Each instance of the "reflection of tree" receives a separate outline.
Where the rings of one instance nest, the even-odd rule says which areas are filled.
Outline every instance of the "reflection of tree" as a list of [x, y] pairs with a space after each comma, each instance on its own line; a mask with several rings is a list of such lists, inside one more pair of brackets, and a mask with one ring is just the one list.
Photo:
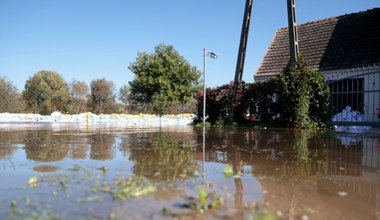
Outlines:
[[25, 148], [26, 154], [28, 159], [36, 161], [44, 161], [46, 162], [63, 160], [67, 155], [68, 147], [63, 140], [63, 136], [53, 136], [52, 131], [50, 130], [35, 130], [33, 131], [28, 131], [25, 142]]
[[310, 137], [310, 132], [306, 130], [302, 130], [296, 133], [294, 147], [295, 157], [299, 163], [303, 163], [309, 161], [309, 156], [308, 141]]
[[115, 139], [113, 135], [97, 133], [92, 136], [92, 142], [91, 147], [90, 158], [96, 160], [108, 160], [114, 158], [115, 154], [114, 147], [113, 147]]
[[20, 134], [13, 132], [1, 132], [0, 130], [0, 159], [7, 159], [11, 158], [14, 153], [17, 149], [13, 144], [14, 141], [13, 140], [17, 141], [20, 136]]
[[42, 166], [36, 166], [32, 169], [35, 171], [44, 173], [49, 172], [54, 172], [58, 170], [58, 167], [54, 166], [44, 165], [40, 165]]
[[[173, 136], [171, 133], [157, 132], [159, 133], [145, 133], [145, 137], [139, 137], [135, 139], [135, 143], [130, 145], [130, 160], [136, 161], [133, 170], [136, 175], [142, 175], [154, 181], [173, 181], [179, 179], [185, 179], [193, 175], [194, 171], [198, 169], [198, 166], [195, 160], [195, 152], [191, 142], [184, 139]], [[144, 143], [141, 143], [141, 139], [143, 139]]]
[[[309, 133], [311, 132], [306, 130], [302, 130], [294, 133], [294, 138], [292, 143], [293, 149], [292, 156], [283, 165], [284, 170], [283, 174], [286, 176], [290, 176], [294, 178], [295, 182], [301, 182], [312, 179], [316, 179], [322, 175], [327, 174], [327, 152], [325, 151], [321, 137], [317, 136], [316, 133]], [[291, 159], [294, 158], [294, 160]]]
[[[279, 172], [283, 179], [290, 183], [292, 188], [289, 195], [291, 199], [290, 201], [288, 214], [289, 219], [296, 219], [297, 215], [296, 208], [300, 209], [302, 201], [304, 197], [303, 190], [303, 186], [315, 181], [328, 172], [326, 152], [321, 148], [322, 145], [320, 137], [316, 137], [317, 141], [313, 142], [312, 140], [316, 134], [313, 134], [306, 130], [301, 130], [299, 131], [295, 131], [293, 140], [290, 141], [293, 148], [289, 158], [283, 162]], [[313, 149], [316, 145], [320, 149]]]
[[70, 147], [69, 157], [70, 157], [74, 159], [85, 159], [87, 156], [88, 144], [75, 145], [71, 144]]
[[[328, 146], [326, 139], [322, 139], [319, 135], [310, 133], [306, 131], [295, 132], [287, 130], [270, 131], [262, 130], [217, 130], [212, 128], [207, 130], [206, 137], [206, 161], [227, 164], [231, 165], [235, 174], [243, 172], [242, 167], [251, 165], [254, 176], [261, 177], [259, 180], [263, 188], [268, 191], [268, 195], [288, 193], [286, 198], [281, 198], [277, 201], [267, 195], [266, 198], [270, 203], [282, 205], [289, 211], [290, 215], [297, 214], [291, 211], [299, 208], [301, 199], [303, 199], [303, 187], [317, 180], [323, 175], [327, 173], [327, 158], [328, 152], [324, 146]], [[235, 207], [241, 207], [244, 203], [245, 190], [242, 179], [238, 178], [233, 180], [235, 184]], [[198, 135], [198, 143], [200, 143], [202, 136]], [[281, 203], [285, 201], [288, 203]]]

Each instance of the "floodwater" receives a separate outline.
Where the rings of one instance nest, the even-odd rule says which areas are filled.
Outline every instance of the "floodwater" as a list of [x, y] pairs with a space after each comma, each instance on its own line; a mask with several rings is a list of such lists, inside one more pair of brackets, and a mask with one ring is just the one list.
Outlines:
[[144, 128], [104, 124], [93, 125], [42, 123], [2, 123], [0, 129], [0, 219], [380, 219], [380, 133], [352, 134], [332, 132], [314, 133], [303, 131], [256, 129], [228, 129], [184, 127]]

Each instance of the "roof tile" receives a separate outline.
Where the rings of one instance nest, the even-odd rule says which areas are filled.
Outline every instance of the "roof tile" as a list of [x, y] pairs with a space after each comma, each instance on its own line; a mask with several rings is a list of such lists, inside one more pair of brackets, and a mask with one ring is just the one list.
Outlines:
[[[306, 23], [298, 26], [299, 46], [299, 51], [308, 63], [310, 67], [316, 70], [321, 71], [362, 67], [380, 63], [380, 7], [362, 12], [354, 13]], [[288, 28], [281, 28], [277, 30], [274, 38], [267, 51], [255, 77], [277, 75], [285, 68], [290, 58]]]

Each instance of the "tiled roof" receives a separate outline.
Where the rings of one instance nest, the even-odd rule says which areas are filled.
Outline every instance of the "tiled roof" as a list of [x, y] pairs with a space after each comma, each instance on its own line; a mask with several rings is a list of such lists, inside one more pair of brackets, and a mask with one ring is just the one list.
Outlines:
[[[299, 51], [312, 69], [322, 71], [347, 69], [367, 66], [380, 63], [380, 8], [375, 8], [370, 10], [326, 19], [303, 24], [298, 26]], [[269, 47], [263, 60], [255, 76], [255, 79], [266, 76], [278, 75], [290, 61], [288, 28], [282, 28], [277, 31], [274, 39]]]

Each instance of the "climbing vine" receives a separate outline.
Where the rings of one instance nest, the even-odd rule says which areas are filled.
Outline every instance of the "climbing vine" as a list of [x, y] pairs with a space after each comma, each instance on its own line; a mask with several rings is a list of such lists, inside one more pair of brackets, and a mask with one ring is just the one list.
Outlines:
[[329, 111], [330, 101], [329, 89], [327, 85], [325, 85], [323, 75], [317, 72], [308, 67], [305, 61], [302, 57], [299, 57], [296, 68], [292, 68], [288, 65], [278, 77], [279, 92], [278, 95], [278, 101], [280, 117], [281, 121], [291, 126], [304, 128], [309, 127], [311, 122], [324, 122], [326, 119]]

